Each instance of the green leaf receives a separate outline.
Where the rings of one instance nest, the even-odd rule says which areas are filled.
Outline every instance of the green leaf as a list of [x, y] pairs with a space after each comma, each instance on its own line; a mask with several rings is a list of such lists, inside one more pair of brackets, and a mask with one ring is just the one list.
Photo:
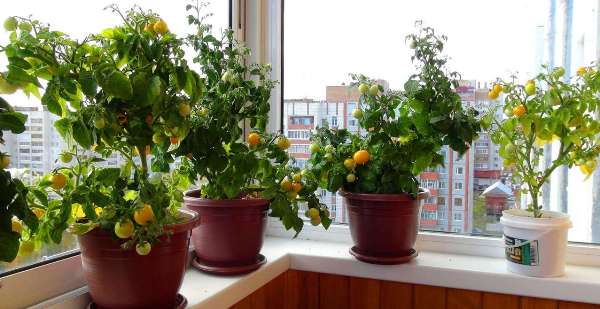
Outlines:
[[72, 132], [74, 140], [83, 148], [88, 149], [92, 146], [92, 137], [89, 130], [81, 120], [79, 120], [72, 123]]
[[36, 77], [33, 76], [27, 73], [26, 71], [19, 67], [14, 65], [8, 65], [9, 70], [7, 76], [6, 74], [6, 79], [12, 83], [15, 84], [25, 84], [30, 83], [34, 84], [39, 87], [41, 87], [41, 85]]
[[102, 183], [106, 186], [110, 186], [110, 185], [114, 184], [119, 177], [121, 172], [120, 168], [105, 168], [97, 170], [96, 175], [96, 180]]
[[8, 262], [12, 262], [16, 257], [18, 253], [19, 247], [19, 234], [11, 231], [7, 232], [3, 231], [0, 231], [0, 261]]
[[83, 93], [87, 96], [92, 97], [96, 95], [97, 91], [97, 84], [93, 76], [93, 73], [89, 71], [84, 71], [80, 73], [79, 80], [79, 84], [81, 85], [81, 89]]
[[25, 131], [25, 126], [24, 126], [27, 116], [23, 114], [16, 112], [2, 112], [0, 115], [0, 130], [9, 130], [15, 134], [19, 134]]
[[68, 230], [69, 232], [79, 236], [87, 233], [99, 226], [97, 223], [89, 222], [85, 222], [87, 223], [74, 223], [70, 226]]
[[119, 71], [113, 71], [108, 77], [105, 84], [103, 86], [103, 90], [108, 94], [115, 97], [125, 99], [129, 99], [133, 96], [133, 91], [131, 83], [128, 77], [123, 73]]
[[53, 83], [49, 83], [47, 88], [43, 96], [42, 97], [42, 104], [46, 106], [50, 112], [61, 117], [63, 112], [61, 104], [59, 102], [59, 98], [58, 98], [56, 89]]

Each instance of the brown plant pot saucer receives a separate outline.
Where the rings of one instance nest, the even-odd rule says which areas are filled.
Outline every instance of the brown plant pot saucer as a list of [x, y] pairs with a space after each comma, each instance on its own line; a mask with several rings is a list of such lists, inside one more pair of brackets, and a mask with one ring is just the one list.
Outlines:
[[359, 251], [354, 245], [348, 252], [357, 259], [364, 262], [373, 264], [390, 265], [406, 263], [410, 261], [416, 257], [418, 253], [415, 249], [411, 249], [407, 255], [397, 256], [372, 256]]
[[192, 260], [192, 266], [201, 271], [211, 274], [228, 276], [229, 275], [236, 275], [249, 273], [259, 268], [266, 263], [266, 258], [263, 254], [259, 254], [256, 259], [254, 263], [243, 265], [228, 265], [208, 263], [208, 262], [201, 260], [197, 257]]
[[[188, 302], [186, 298], [182, 295], [178, 293], [176, 297], [176, 304], [174, 307], [174, 309], [183, 309], [187, 307]], [[87, 309], [105, 309], [98, 307], [93, 301], [88, 304]], [[155, 309], [160, 309], [158, 308], [157, 308]]]

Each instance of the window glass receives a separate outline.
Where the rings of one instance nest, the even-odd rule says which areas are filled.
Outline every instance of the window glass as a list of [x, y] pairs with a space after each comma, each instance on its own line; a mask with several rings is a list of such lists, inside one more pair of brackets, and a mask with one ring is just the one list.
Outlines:
[[[28, 98], [20, 92], [10, 95], [2, 95], [16, 110], [28, 115], [25, 133], [14, 136], [9, 132], [5, 132], [6, 145], [0, 145], [0, 151], [9, 153], [11, 157], [11, 173], [18, 176], [26, 182], [31, 181], [35, 176], [50, 172], [57, 167], [59, 154], [66, 146], [53, 126], [56, 116], [48, 112], [35, 97]], [[52, 1], [38, 1], [34, 4], [30, 1], [13, 1], [2, 3], [0, 13], [0, 22], [11, 16], [31, 17], [50, 24], [53, 29], [65, 32], [79, 40], [91, 33], [97, 33], [120, 22], [118, 16], [103, 8], [117, 2], [113, 0], [80, 1], [68, 0], [56, 0]], [[170, 31], [183, 36], [192, 29], [187, 22], [186, 2], [138, 0], [118, 1], [120, 8], [127, 9], [136, 5], [159, 14], [168, 24]], [[54, 259], [77, 249], [76, 238], [66, 233], [61, 244], [42, 247], [39, 251], [27, 256], [20, 256], [11, 263], [0, 262], [0, 276], [10, 273], [26, 266]], [[208, 2], [205, 12], [213, 14], [206, 20], [213, 25], [212, 33], [217, 34], [229, 26], [229, 0], [213, 0]], [[0, 45], [5, 45], [8, 41], [8, 34], [2, 29], [0, 33]], [[6, 57], [3, 54], [0, 58], [0, 71], [6, 71]], [[115, 166], [120, 163], [115, 154], [113, 160], [107, 160], [104, 164]]]
[[[362, 73], [385, 82], [393, 90], [402, 90], [404, 82], [416, 71], [410, 61], [411, 50], [405, 45], [404, 37], [414, 32], [414, 21], [419, 20], [449, 38], [444, 50], [450, 57], [450, 68], [461, 73], [462, 80], [457, 90], [463, 99], [463, 104], [487, 111], [493, 104], [487, 97], [488, 89], [496, 77], [508, 78], [516, 72], [522, 82], [538, 73], [542, 64], [552, 62], [552, 67], [571, 63], [566, 69], [567, 74], [574, 75], [577, 68], [595, 60], [598, 50], [598, 1], [573, 0], [572, 28], [565, 27], [565, 1], [556, 1], [555, 11], [550, 15], [550, 0], [505, 0], [499, 6], [497, 1], [442, 0], [402, 1], [372, 0], [366, 6], [364, 1], [350, 0], [306, 1], [286, 1], [284, 16], [284, 116], [315, 117], [311, 132], [318, 126], [335, 126], [356, 132], [360, 129], [351, 114], [358, 101], [357, 91], [349, 87], [349, 73]], [[499, 220], [501, 210], [524, 205], [526, 201], [498, 153], [498, 146], [492, 143], [489, 134], [484, 132], [463, 157], [445, 147], [440, 153], [446, 164], [420, 175], [421, 185], [430, 189], [431, 194], [438, 199], [436, 217], [426, 213], [421, 216], [428, 224], [420, 224], [423, 229], [481, 235], [501, 235]], [[596, 208], [600, 208], [600, 182], [586, 181], [578, 169], [571, 169], [569, 173], [567, 209], [574, 223], [569, 235], [571, 241], [600, 242], [600, 211], [593, 212], [592, 188], [596, 187]], [[336, 211], [331, 212], [335, 222], [347, 223], [343, 200], [335, 194], [323, 193], [323, 201]], [[560, 190], [566, 190], [554, 176], [551, 181], [550, 210], [560, 210], [556, 196]], [[310, 153], [293, 153], [302, 167]], [[284, 121], [284, 132], [292, 130], [290, 121]], [[460, 198], [460, 210], [455, 209], [455, 199]], [[565, 46], [565, 35], [570, 37], [572, 44]], [[306, 33], [311, 33], [309, 45], [306, 40]], [[292, 145], [305, 142], [292, 140]], [[462, 221], [457, 226], [451, 221]]]

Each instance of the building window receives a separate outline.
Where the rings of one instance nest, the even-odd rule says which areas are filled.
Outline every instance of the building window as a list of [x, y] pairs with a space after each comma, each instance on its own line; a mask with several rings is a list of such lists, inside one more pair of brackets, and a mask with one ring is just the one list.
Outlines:
[[307, 130], [296, 131], [290, 130], [288, 132], [288, 138], [295, 139], [300, 139], [307, 140], [310, 138], [311, 134], [311, 132]]
[[454, 198], [454, 206], [459, 207], [463, 207], [463, 199], [461, 198]]
[[463, 167], [457, 167], [456, 170], [456, 174], [459, 175], [463, 175]]
[[437, 212], [435, 211], [427, 211], [425, 210], [421, 212], [421, 219], [426, 220], [437, 220]]
[[291, 116], [290, 119], [290, 124], [295, 125], [313, 125], [314, 121], [314, 118], [311, 116]]
[[461, 212], [454, 212], [453, 215], [453, 220], [456, 221], [463, 221], [463, 213]]
[[437, 204], [440, 205], [445, 205], [446, 203], [446, 198], [444, 197], [439, 196], [438, 198], [437, 196]]
[[463, 183], [461, 182], [455, 182], [454, 185], [454, 189], [457, 190], [462, 190], [463, 188]]
[[441, 189], [446, 189], [447, 187], [447, 182], [445, 181], [440, 180], [439, 182], [438, 180], [438, 188]]
[[330, 120], [329, 124], [334, 127], [337, 127], [338, 125], [338, 120], [336, 116], [332, 116], [331, 118], [330, 116]]

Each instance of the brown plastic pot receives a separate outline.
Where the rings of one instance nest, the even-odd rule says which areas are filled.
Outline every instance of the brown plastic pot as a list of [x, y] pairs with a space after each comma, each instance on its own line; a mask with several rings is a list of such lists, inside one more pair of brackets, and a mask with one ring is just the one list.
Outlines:
[[116, 238], [111, 231], [102, 230], [98, 228], [78, 237], [81, 254], [82, 266], [84, 273], [95, 308], [175, 308], [178, 302], [177, 298], [187, 264], [189, 241], [192, 230], [199, 220], [198, 214], [182, 209], [178, 211], [187, 219], [184, 223], [165, 226], [165, 230], [171, 234], [159, 237], [159, 242], [153, 244], [151, 251], [147, 256], [139, 256], [135, 250], [123, 250], [120, 246], [124, 241]]
[[352, 238], [355, 245], [351, 250], [351, 254], [360, 260], [371, 263], [380, 264], [397, 264], [409, 261], [417, 255], [414, 247], [418, 231], [420, 215], [421, 202], [429, 195], [428, 191], [421, 190], [416, 200], [407, 194], [362, 194], [346, 192], [339, 192], [345, 200], [349, 215], [349, 226]]
[[206, 272], [225, 275], [239, 274], [254, 270], [264, 263], [264, 257], [259, 255], [262, 246], [266, 228], [268, 207], [270, 202], [264, 199], [236, 199], [214, 200], [200, 198], [199, 190], [193, 190], [185, 193], [184, 198], [185, 207], [196, 212], [200, 215], [200, 224], [192, 231], [192, 240], [196, 256], [193, 265], [197, 268]]

